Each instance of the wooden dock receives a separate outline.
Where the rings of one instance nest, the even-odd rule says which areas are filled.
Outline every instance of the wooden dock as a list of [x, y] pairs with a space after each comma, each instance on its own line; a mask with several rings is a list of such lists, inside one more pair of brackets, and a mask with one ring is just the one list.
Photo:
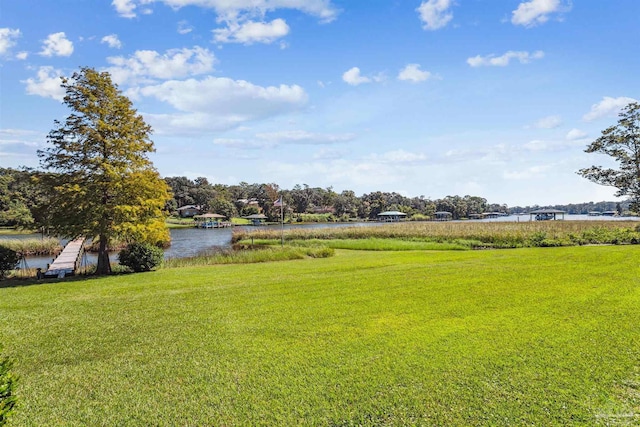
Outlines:
[[64, 248], [63, 250], [48, 268], [44, 275], [46, 277], [54, 277], [63, 278], [69, 275], [73, 275], [80, 264], [85, 238], [83, 237], [69, 242]]

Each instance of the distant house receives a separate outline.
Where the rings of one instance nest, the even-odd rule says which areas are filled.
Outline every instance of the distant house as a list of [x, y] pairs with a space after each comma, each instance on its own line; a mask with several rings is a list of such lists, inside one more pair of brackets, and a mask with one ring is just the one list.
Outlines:
[[188, 218], [192, 217], [201, 213], [201, 209], [199, 206], [191, 205], [186, 205], [177, 209], [178, 212], [181, 218]]
[[382, 212], [377, 215], [378, 219], [378, 220], [388, 222], [397, 222], [402, 220], [406, 218], [407, 214], [402, 212], [396, 211], [384, 211], [386, 212]]

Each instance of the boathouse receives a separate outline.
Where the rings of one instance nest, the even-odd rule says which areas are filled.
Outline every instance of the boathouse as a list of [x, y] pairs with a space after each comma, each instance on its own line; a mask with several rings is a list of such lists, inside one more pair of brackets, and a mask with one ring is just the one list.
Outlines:
[[557, 219], [563, 220], [566, 212], [561, 210], [551, 209], [539, 209], [530, 212], [530, 220], [534, 219], [538, 221], [545, 220], [559, 220]]
[[194, 218], [195, 226], [198, 228], [221, 228], [230, 226], [230, 224], [222, 221], [226, 216], [214, 213], [208, 213], [201, 215], [196, 215], [192, 218]]
[[407, 218], [407, 214], [402, 212], [396, 211], [384, 211], [386, 212], [382, 212], [377, 215], [379, 221], [390, 222], [398, 222]]
[[446, 211], [439, 211], [434, 213], [434, 220], [439, 221], [447, 221], [452, 220], [453, 216], [454, 215], [450, 212]]
[[264, 225], [267, 219], [267, 216], [263, 214], [252, 214], [254, 215], [245, 216], [244, 218], [249, 220], [251, 221], [251, 225], [257, 226], [262, 225]]

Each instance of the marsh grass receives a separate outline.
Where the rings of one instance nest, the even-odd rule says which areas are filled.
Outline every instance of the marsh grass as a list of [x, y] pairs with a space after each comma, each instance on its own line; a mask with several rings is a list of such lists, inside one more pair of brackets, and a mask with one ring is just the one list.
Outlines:
[[386, 252], [336, 251], [336, 257], [267, 263], [164, 269], [153, 272], [0, 289], [0, 337], [20, 379], [20, 399], [14, 420], [16, 426], [170, 425], [449, 426], [607, 426], [619, 421], [638, 422], [637, 386], [640, 363], [640, 285], [637, 262], [640, 248], [633, 246], [594, 246], [565, 248], [533, 248], [508, 251], [418, 251]]
[[333, 249], [325, 247], [293, 247], [289, 246], [283, 247], [254, 246], [240, 247], [235, 249], [223, 250], [216, 250], [204, 253], [194, 257], [178, 258], [167, 259], [162, 263], [162, 268], [177, 268], [191, 266], [201, 266], [223, 264], [239, 264], [262, 263], [276, 261], [281, 261], [308, 258], [322, 258], [333, 256], [334, 252]]
[[[322, 240], [318, 239], [296, 240], [288, 241], [289, 245], [304, 247], [325, 247], [335, 249], [367, 250], [378, 251], [393, 251], [416, 250], [467, 250], [471, 249], [475, 246], [475, 242], [467, 241], [437, 242], [426, 239], [394, 239], [372, 238], [364, 239], [340, 239]], [[280, 239], [274, 240], [258, 239], [254, 239], [254, 245], [276, 246], [281, 244]]]
[[57, 253], [62, 250], [59, 239], [48, 237], [46, 238], [20, 239], [4, 239], [0, 240], [0, 245], [7, 247], [24, 256], [52, 255]]
[[[284, 230], [284, 239], [288, 242], [311, 240], [341, 240], [386, 239], [406, 240], [421, 239], [426, 242], [443, 243], [464, 246], [468, 244], [472, 248], [509, 248], [532, 247], [567, 246], [591, 244], [636, 244], [640, 242], [640, 235], [637, 222], [628, 221], [560, 221], [534, 221], [530, 222], [490, 222], [486, 223], [470, 222], [411, 222], [368, 227], [352, 227]], [[244, 230], [238, 230], [233, 233], [232, 242], [242, 242], [252, 239], [279, 240], [281, 231], [271, 230], [260, 230], [248, 232]]]

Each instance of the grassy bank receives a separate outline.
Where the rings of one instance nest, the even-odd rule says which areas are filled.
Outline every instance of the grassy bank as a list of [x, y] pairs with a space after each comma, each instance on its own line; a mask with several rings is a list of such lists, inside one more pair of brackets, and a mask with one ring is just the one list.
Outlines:
[[636, 327], [640, 322], [640, 282], [637, 263], [640, 246], [594, 246], [590, 247], [520, 249], [511, 251], [414, 251], [394, 252], [338, 251], [334, 257], [272, 263], [167, 269], [149, 273], [0, 289], [0, 337], [21, 378], [15, 426], [138, 425], [431, 425], [435, 426], [512, 425], [610, 425], [639, 422], [640, 340]]
[[[593, 244], [635, 244], [640, 242], [639, 222], [630, 221], [537, 221], [535, 222], [418, 222], [390, 224], [367, 227], [353, 227], [302, 229], [290, 229], [285, 231], [284, 238], [287, 242], [311, 240], [342, 240], [387, 239], [418, 241], [437, 243], [449, 243], [470, 248], [509, 248], [532, 247], [567, 246]], [[234, 230], [233, 242], [245, 242], [251, 239], [277, 241], [281, 240], [281, 230]]]

